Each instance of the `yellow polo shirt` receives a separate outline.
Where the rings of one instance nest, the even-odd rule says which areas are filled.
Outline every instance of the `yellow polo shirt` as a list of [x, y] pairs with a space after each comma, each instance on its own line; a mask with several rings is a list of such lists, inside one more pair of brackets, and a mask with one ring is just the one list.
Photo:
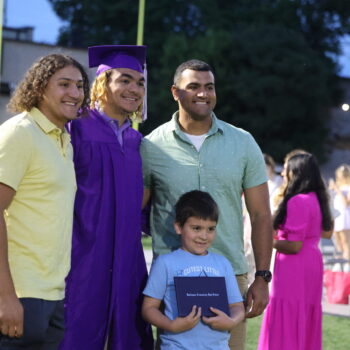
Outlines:
[[38, 109], [34, 108], [29, 112], [24, 112], [8, 120], [0, 126], [0, 182], [7, 185], [17, 191], [5, 215], [8, 237], [8, 245], [10, 269], [18, 297], [30, 297], [48, 300], [60, 300], [64, 298], [65, 278], [70, 270], [71, 243], [74, 199], [76, 188], [76, 182], [72, 158], [73, 152], [68, 133], [61, 130], [47, 119]]

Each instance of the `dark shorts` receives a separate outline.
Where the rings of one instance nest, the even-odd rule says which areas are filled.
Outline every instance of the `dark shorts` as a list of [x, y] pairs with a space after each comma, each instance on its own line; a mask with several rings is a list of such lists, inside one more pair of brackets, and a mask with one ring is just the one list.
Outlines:
[[8, 338], [10, 337], [0, 335], [0, 350], [13, 350], [17, 349], [38, 350], [57, 350], [64, 335], [64, 304], [63, 300], [57, 301], [50, 301], [33, 298], [19, 298], [24, 308], [24, 332], [22, 338]]

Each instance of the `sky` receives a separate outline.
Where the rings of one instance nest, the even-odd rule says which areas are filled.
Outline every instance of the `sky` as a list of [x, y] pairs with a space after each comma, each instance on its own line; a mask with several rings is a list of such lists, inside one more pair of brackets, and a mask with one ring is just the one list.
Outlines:
[[[34, 27], [34, 41], [39, 42], [54, 44], [58, 36], [60, 26], [63, 26], [63, 21], [58, 18], [52, 8], [48, 0], [3, 0], [6, 5], [6, 12], [4, 16], [4, 25], [11, 27], [31, 26]], [[341, 67], [340, 74], [341, 76], [350, 77], [350, 36], [343, 40], [342, 49], [343, 47], [343, 54], [339, 59], [339, 63]]]
[[6, 11], [4, 15], [4, 25], [11, 27], [31, 26], [34, 27], [34, 41], [39, 42], [53, 44], [55, 43], [59, 33], [59, 28], [64, 24], [57, 16], [53, 10], [49, 1], [47, 0], [3, 0], [5, 5]]

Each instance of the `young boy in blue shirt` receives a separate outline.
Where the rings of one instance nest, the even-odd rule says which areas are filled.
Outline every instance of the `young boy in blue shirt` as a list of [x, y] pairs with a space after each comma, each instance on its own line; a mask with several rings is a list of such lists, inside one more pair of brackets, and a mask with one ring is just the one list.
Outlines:
[[[208, 193], [195, 190], [182, 195], [175, 206], [176, 217], [174, 225], [176, 233], [181, 236], [181, 248], [168, 254], [159, 256], [153, 263], [147, 285], [143, 293], [145, 294], [142, 310], [144, 319], [164, 331], [160, 336], [161, 342], [161, 350], [172, 349], [188, 349], [229, 350], [228, 342], [229, 338], [229, 332], [244, 319], [244, 309], [241, 295], [239, 291], [232, 266], [225, 257], [208, 251], [215, 238], [216, 232], [215, 230], [219, 215], [217, 204]], [[201, 315], [201, 308], [194, 305], [190, 313], [185, 317], [179, 317], [177, 307], [174, 283], [174, 276], [181, 276], [185, 277], [194, 276], [225, 277], [230, 312], [230, 316], [218, 309], [210, 308], [215, 317], [206, 317]], [[165, 307], [164, 314], [159, 310], [163, 300]]]

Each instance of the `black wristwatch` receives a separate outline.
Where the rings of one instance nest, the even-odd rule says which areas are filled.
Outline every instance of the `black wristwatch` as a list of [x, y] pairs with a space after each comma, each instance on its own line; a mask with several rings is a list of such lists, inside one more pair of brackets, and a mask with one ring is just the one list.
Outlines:
[[255, 277], [259, 276], [263, 278], [267, 283], [271, 281], [272, 277], [272, 275], [271, 271], [267, 270], [258, 270], [257, 272], [256, 270]]

